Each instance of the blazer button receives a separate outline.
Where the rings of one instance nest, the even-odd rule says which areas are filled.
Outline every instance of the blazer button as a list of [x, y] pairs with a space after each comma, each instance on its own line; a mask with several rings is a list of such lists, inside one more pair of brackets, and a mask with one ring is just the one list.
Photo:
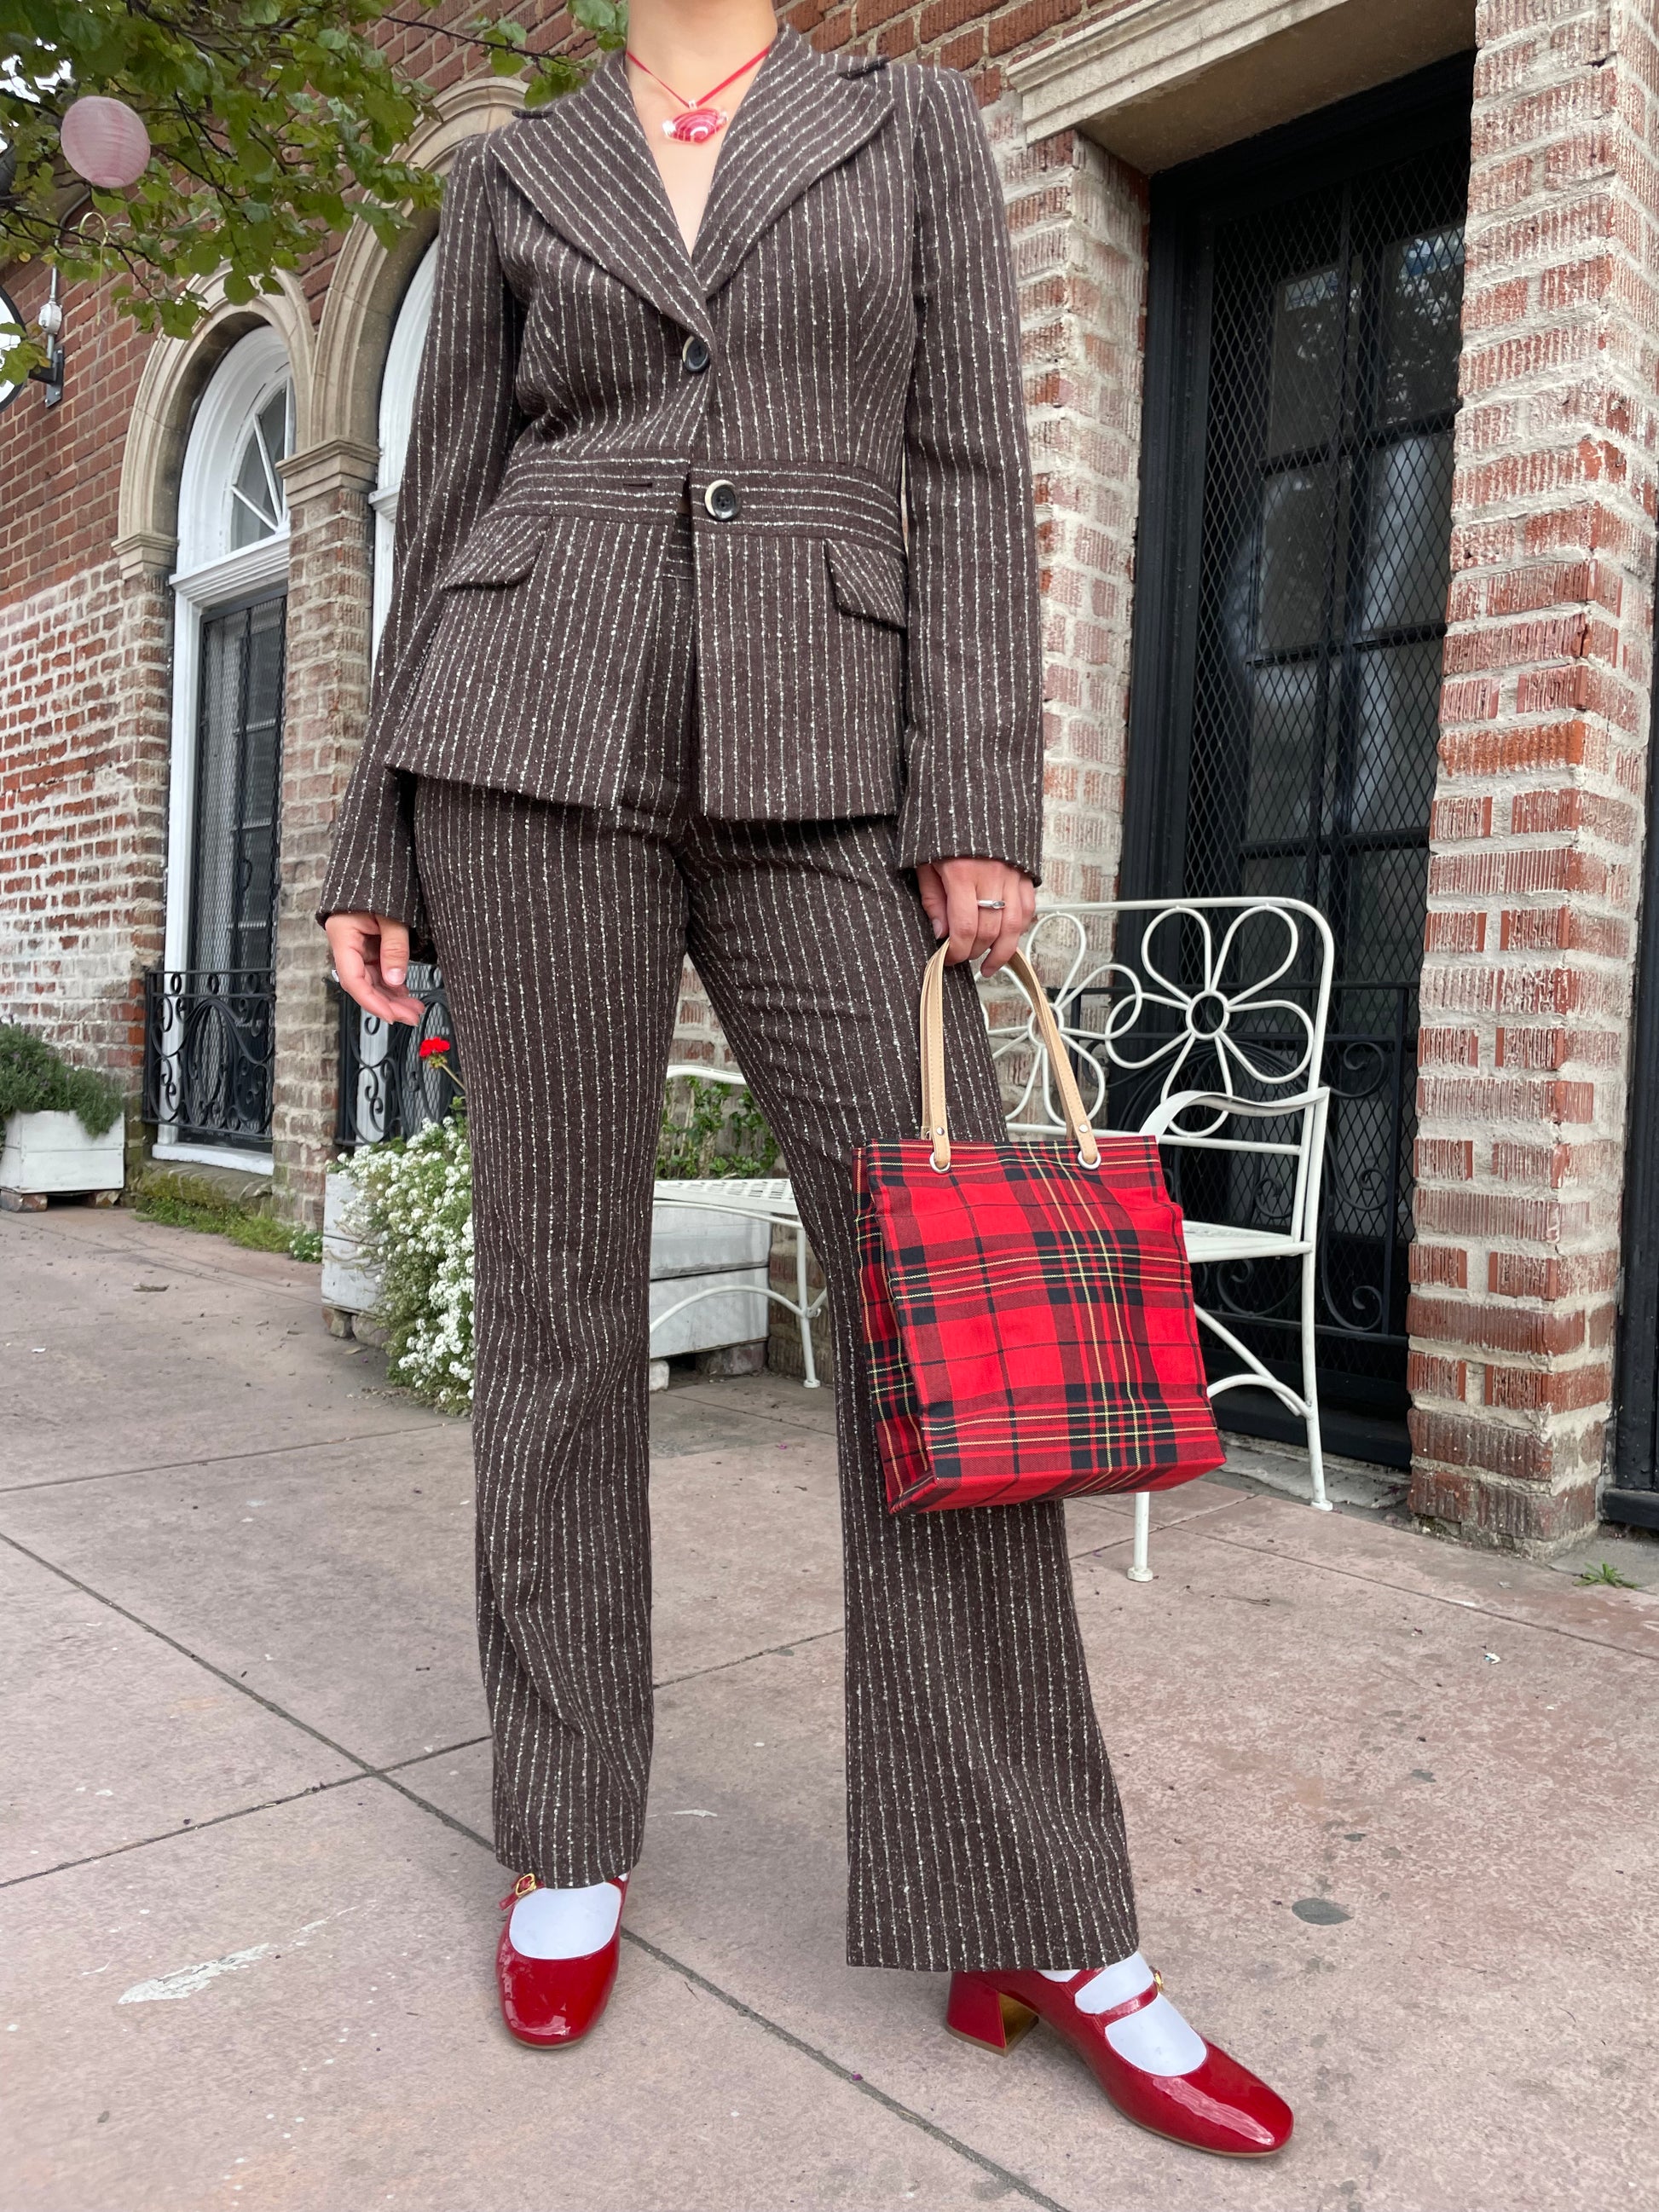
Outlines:
[[708, 514], [716, 520], [727, 521], [736, 519], [740, 510], [740, 501], [737, 487], [730, 480], [720, 478], [711, 482], [705, 489], [703, 502]]
[[686, 337], [681, 349], [682, 362], [685, 369], [691, 374], [700, 374], [707, 368], [711, 358], [710, 348], [699, 334], [692, 333]]

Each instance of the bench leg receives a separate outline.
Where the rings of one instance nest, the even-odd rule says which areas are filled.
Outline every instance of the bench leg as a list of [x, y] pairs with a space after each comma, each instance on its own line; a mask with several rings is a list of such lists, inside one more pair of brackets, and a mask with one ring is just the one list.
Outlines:
[[809, 1309], [808, 1272], [808, 1246], [804, 1227], [796, 1227], [796, 1263], [797, 1306], [801, 1337], [804, 1369], [804, 1387], [812, 1389], [821, 1387], [817, 1375]]
[[1303, 1363], [1303, 1395], [1306, 1409], [1305, 1420], [1312, 1492], [1311, 1503], [1316, 1510], [1332, 1510], [1325, 1486], [1316, 1374], [1315, 1322], [1316, 1283], [1316, 1254], [1304, 1254], [1302, 1265], [1301, 1332]]
[[1132, 1562], [1127, 1571], [1128, 1580], [1138, 1582], [1148, 1582], [1154, 1578], [1148, 1563], [1150, 1519], [1150, 1494], [1145, 1492], [1134, 1493], [1133, 1538]]

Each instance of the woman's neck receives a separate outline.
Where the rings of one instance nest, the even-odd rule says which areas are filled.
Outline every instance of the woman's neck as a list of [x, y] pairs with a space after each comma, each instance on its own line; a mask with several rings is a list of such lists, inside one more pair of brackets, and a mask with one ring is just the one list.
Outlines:
[[[773, 0], [629, 0], [627, 42], [631, 52], [689, 100], [696, 100], [709, 86], [768, 45], [777, 28]], [[732, 88], [739, 95], [744, 87]]]
[[[665, 127], [718, 86], [722, 87], [714, 103], [728, 117], [733, 115], [757, 75], [757, 67], [744, 70], [768, 48], [777, 30], [772, 0], [630, 0], [627, 46], [633, 60], [627, 64], [630, 92], [688, 253], [693, 253], [725, 130], [689, 143], [666, 135]], [[744, 72], [734, 82], [723, 82], [739, 69]]]

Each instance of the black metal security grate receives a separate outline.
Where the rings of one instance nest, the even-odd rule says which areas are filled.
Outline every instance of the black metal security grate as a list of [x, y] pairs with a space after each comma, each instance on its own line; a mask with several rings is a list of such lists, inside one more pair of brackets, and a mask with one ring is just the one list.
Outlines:
[[[1155, 244], [1163, 222], [1162, 357], [1168, 382], [1154, 421], [1165, 450], [1149, 456], [1137, 638], [1137, 718], [1126, 887], [1145, 894], [1295, 896], [1324, 913], [1336, 939], [1336, 981], [1325, 1078], [1334, 1089], [1321, 1252], [1318, 1324], [1324, 1401], [1371, 1425], [1345, 1435], [1342, 1448], [1404, 1455], [1405, 1322], [1418, 1003], [1447, 586], [1468, 162], [1468, 99], [1464, 83], [1401, 134], [1398, 121], [1330, 132], [1306, 161], [1286, 160], [1284, 139], [1264, 145], [1261, 168], [1209, 166], [1155, 205]], [[1246, 1338], [1273, 1364], [1291, 1352], [1282, 1285], [1242, 1267], [1206, 1294], [1247, 1323]], [[1241, 1219], [1247, 1196], [1211, 1170], [1214, 1187], [1187, 1200]], [[1146, 656], [1162, 637], [1167, 670], [1144, 685]]]
[[191, 966], [203, 970], [270, 971], [273, 963], [276, 891], [286, 599], [281, 594], [253, 605], [210, 617], [202, 624], [192, 861]]
[[[461, 1073], [441, 969], [428, 963], [413, 962], [408, 970], [407, 988], [427, 1010], [419, 1024], [386, 1024], [339, 991], [339, 1084], [335, 1136], [343, 1150], [389, 1137], [407, 1136], [447, 1115], [457, 1100]], [[451, 1048], [441, 1058], [422, 1058], [421, 1047], [431, 1039], [444, 1039]]]
[[210, 616], [202, 622], [193, 799], [187, 967], [145, 973], [144, 1114], [179, 1141], [267, 1152], [271, 1133], [275, 948], [286, 598], [279, 595]]
[[149, 969], [145, 972], [144, 1119], [167, 1127], [175, 1141], [268, 1151], [271, 1127], [275, 994], [269, 968], [248, 971]]

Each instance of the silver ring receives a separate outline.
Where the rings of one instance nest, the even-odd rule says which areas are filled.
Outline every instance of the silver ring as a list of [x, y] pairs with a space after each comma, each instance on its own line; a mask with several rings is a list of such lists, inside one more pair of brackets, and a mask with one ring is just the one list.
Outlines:
[[1001, 911], [1005, 910], [1006, 902], [1000, 900], [978, 899], [975, 903], [978, 908], [985, 910]]

